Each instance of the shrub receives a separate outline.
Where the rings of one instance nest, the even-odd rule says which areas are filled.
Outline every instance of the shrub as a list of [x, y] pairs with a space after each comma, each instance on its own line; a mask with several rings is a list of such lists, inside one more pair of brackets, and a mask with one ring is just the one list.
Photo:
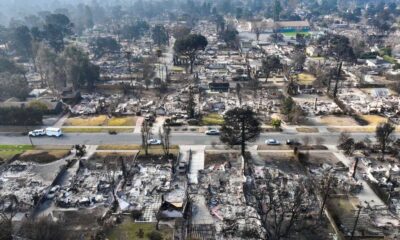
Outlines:
[[157, 231], [153, 231], [148, 234], [148, 238], [151, 240], [162, 240], [163, 238], [161, 233]]
[[143, 238], [144, 236], [144, 232], [142, 228], [140, 228], [137, 234], [137, 235], [139, 238]]
[[275, 129], [279, 129], [281, 126], [281, 120], [279, 119], [273, 119], [271, 120], [271, 124]]
[[48, 112], [48, 107], [43, 103], [39, 101], [36, 100], [29, 103], [29, 105], [30, 108], [36, 109], [44, 113]]
[[137, 220], [141, 218], [143, 214], [142, 211], [138, 210], [133, 210], [132, 213], [132, 218], [135, 220]]
[[27, 107], [29, 108], [7, 107], [5, 108], [0, 108], [0, 125], [26, 126], [33, 125], [41, 125], [42, 123], [43, 117], [43, 113], [42, 111], [35, 108]]

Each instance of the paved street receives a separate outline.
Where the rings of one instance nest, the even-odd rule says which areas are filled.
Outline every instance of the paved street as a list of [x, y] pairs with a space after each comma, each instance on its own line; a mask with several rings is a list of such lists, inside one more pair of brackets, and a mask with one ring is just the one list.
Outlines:
[[[56, 138], [44, 137], [32, 138], [33, 143], [36, 145], [65, 145], [82, 144], [91, 145], [112, 144], [116, 145], [129, 144], [141, 144], [141, 136], [137, 133], [121, 133], [117, 135], [111, 135], [107, 133], [69, 133], [58, 139]], [[287, 139], [296, 139], [300, 141], [307, 136], [311, 139], [311, 144], [315, 144], [318, 139], [323, 139], [323, 144], [332, 145], [336, 144], [340, 134], [338, 133], [263, 133], [255, 144], [263, 144], [267, 138], [273, 138], [283, 142]], [[220, 142], [218, 136], [210, 136], [200, 133], [173, 133], [171, 140], [173, 144], [186, 145], [209, 145]], [[0, 134], [0, 144], [30, 144], [29, 138], [20, 134], [13, 134]], [[367, 137], [373, 137], [375, 133], [353, 133], [352, 136], [357, 140], [361, 140]], [[395, 137], [400, 137], [398, 133]]]

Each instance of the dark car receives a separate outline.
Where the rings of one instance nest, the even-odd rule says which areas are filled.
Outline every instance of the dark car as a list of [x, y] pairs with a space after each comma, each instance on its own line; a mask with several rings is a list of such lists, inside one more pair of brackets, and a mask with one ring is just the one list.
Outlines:
[[299, 146], [302, 144], [300, 142], [294, 139], [289, 139], [286, 141], [286, 145], [293, 146]]

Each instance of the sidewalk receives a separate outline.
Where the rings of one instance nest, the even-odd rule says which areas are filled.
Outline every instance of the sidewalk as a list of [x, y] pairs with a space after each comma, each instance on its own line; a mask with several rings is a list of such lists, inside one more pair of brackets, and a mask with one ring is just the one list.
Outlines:
[[184, 146], [180, 146], [180, 150], [183, 155], [188, 154], [191, 149], [192, 153], [192, 157], [191, 161], [189, 165], [190, 167], [188, 176], [190, 183], [197, 184], [198, 182], [198, 171], [204, 169], [205, 159], [205, 145], [182, 145]]
[[136, 123], [135, 128], [133, 133], [140, 133], [141, 131], [141, 127], [143, 123], [144, 119], [144, 117], [138, 117], [136, 121]]
[[56, 127], [60, 128], [64, 125], [65, 121], [69, 118], [69, 113], [66, 114], [59, 119], [58, 120], [53, 126], [54, 127]]
[[[360, 200], [360, 201], [362, 205], [367, 204], [368, 204], [373, 207], [374, 206], [382, 206], [386, 204], [379, 198], [368, 184], [362, 177], [357, 175], [357, 179], [362, 183], [363, 187], [363, 188], [360, 193], [354, 195]], [[353, 164], [352, 160], [348, 157], [346, 156], [336, 148], [332, 153], [343, 163], [350, 168], [352, 168]]]

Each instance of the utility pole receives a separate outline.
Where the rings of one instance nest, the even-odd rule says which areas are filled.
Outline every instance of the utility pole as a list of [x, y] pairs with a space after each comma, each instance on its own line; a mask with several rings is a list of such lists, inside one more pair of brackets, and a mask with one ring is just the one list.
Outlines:
[[128, 63], [128, 69], [130, 81], [131, 87], [133, 87], [133, 80], [131, 68], [131, 62], [132, 52], [128, 51], [125, 52]]
[[127, 59], [128, 63], [129, 80], [130, 80], [129, 92], [133, 95], [134, 91], [132, 90], [134, 90], [133, 79], [134, 79], [132, 73], [132, 56], [133, 52], [131, 51], [125, 51], [125, 55]]
[[354, 225], [351, 235], [351, 236], [350, 240], [354, 240], [353, 239], [355, 232], [358, 222], [359, 218], [362, 208], [361, 206], [358, 206], [358, 210]]

